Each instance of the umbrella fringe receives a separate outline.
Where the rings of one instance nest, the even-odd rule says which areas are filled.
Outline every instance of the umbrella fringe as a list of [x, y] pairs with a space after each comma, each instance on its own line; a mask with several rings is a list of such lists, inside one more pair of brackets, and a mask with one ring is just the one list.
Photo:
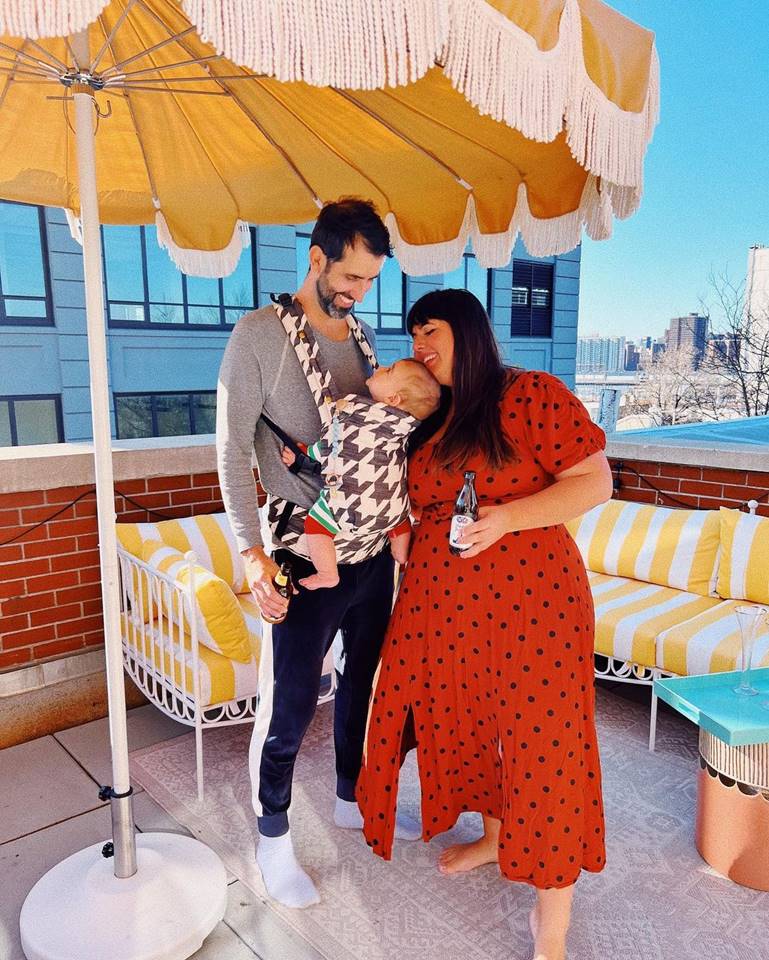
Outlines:
[[109, 0], [69, 0], [65, 3], [55, 0], [0, 0], [0, 35], [29, 38], [34, 40], [53, 36], [58, 37], [79, 32], [95, 20], [106, 6]]
[[412, 244], [402, 238], [396, 216], [391, 212], [386, 215], [385, 222], [390, 234], [391, 244], [397, 260], [403, 272], [412, 276], [425, 276], [444, 273], [455, 268], [461, 261], [469, 238], [477, 227], [474, 199], [469, 195], [461, 227], [456, 237], [447, 241], [429, 244]]
[[481, 113], [507, 124], [536, 142], [551, 142], [566, 128], [568, 144], [578, 162], [590, 172], [618, 184], [638, 186], [642, 183], [644, 152], [659, 118], [659, 60], [652, 42], [648, 87], [643, 111], [627, 112], [612, 101], [590, 78], [584, 62], [581, 15], [578, 0], [566, 0], [560, 22], [558, 42], [551, 50], [540, 50], [533, 37], [483, 0], [449, 0], [451, 7], [450, 28], [443, 54], [444, 71], [455, 88]]
[[64, 207], [64, 211], [72, 239], [76, 241], [81, 247], [83, 244], [82, 221], [72, 210]]
[[572, 93], [566, 105], [565, 113], [568, 145], [575, 158], [584, 168], [614, 184], [634, 187], [642, 185], [644, 154], [658, 120], [659, 112], [659, 63], [656, 50], [653, 46], [645, 107], [641, 112], [635, 113], [624, 111], [601, 91], [588, 76], [581, 55], [574, 55], [572, 65]]
[[540, 142], [552, 142], [562, 130], [564, 109], [569, 91], [570, 71], [569, 67], [570, 51], [574, 42], [574, 29], [571, 3], [567, 1], [561, 20], [558, 42], [550, 51], [540, 51], [533, 37], [483, 0], [450, 0], [451, 12], [449, 34], [443, 54], [444, 72], [457, 90], [480, 112], [521, 131], [527, 138]]
[[181, 272], [187, 275], [212, 278], [228, 276], [236, 269], [243, 249], [250, 246], [251, 237], [249, 224], [241, 220], [237, 221], [230, 241], [225, 247], [218, 250], [202, 250], [180, 247], [174, 242], [162, 211], [157, 211], [155, 220], [158, 244], [167, 251], [169, 256]]
[[[216, 278], [227, 276], [236, 269], [243, 249], [251, 246], [251, 234], [249, 224], [241, 220], [237, 221], [232, 237], [228, 245], [220, 250], [199, 250], [180, 247], [174, 242], [164, 216], [159, 210], [155, 222], [159, 246], [167, 251], [170, 258], [181, 272], [189, 276]], [[64, 208], [71, 236], [79, 245], [83, 245], [82, 224], [80, 218], [71, 210]]]
[[395, 214], [389, 213], [386, 218], [394, 252], [403, 271], [412, 276], [436, 275], [453, 270], [460, 262], [469, 242], [480, 265], [486, 268], [502, 268], [509, 265], [518, 235], [532, 256], [544, 257], [566, 253], [580, 244], [583, 229], [594, 241], [611, 237], [614, 217], [623, 218], [631, 215], [640, 203], [640, 190], [603, 184], [596, 176], [588, 175], [578, 209], [560, 216], [549, 218], [537, 218], [531, 213], [525, 184], [519, 184], [516, 206], [508, 231], [493, 234], [480, 232], [474, 199], [470, 196], [458, 236], [448, 241], [431, 244], [411, 244], [401, 236]]
[[182, 7], [202, 38], [229, 59], [258, 73], [266, 74], [284, 82], [303, 81], [311, 85], [361, 89], [370, 89], [407, 84], [416, 81], [431, 68], [444, 43], [448, 27], [447, 0], [284, 0], [267, 3], [244, 3], [240, 0], [184, 0]]

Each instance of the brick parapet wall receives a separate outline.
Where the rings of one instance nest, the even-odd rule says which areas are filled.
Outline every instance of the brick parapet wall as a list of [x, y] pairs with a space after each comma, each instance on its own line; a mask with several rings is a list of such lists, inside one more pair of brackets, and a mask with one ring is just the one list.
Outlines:
[[[0, 471], [0, 543], [23, 534], [15, 543], [0, 547], [0, 671], [15, 669], [102, 645], [99, 553], [92, 480], [92, 457], [89, 449], [66, 445], [49, 449], [31, 448], [25, 457], [18, 447], [9, 451]], [[139, 522], [156, 519], [142, 508], [173, 518], [222, 510], [213, 445], [204, 438], [179, 438], [176, 447], [173, 441], [126, 441], [115, 445], [114, 462], [117, 490], [135, 502], [116, 496], [116, 513], [121, 522]], [[758, 512], [769, 517], [769, 469], [750, 469], [751, 463], [763, 468], [769, 464], [768, 454], [735, 454], [731, 467], [674, 463], [638, 458], [638, 449], [611, 443], [608, 453], [614, 467], [621, 462], [619, 499], [710, 509], [722, 505], [743, 508], [750, 498], [762, 499]], [[25, 533], [29, 527], [48, 519], [83, 494], [83, 498], [39, 528]], [[688, 460], [696, 455], [708, 459], [708, 451], [689, 451]], [[616, 455], [625, 452], [637, 454], [635, 458]], [[657, 487], [664, 495], [657, 494], [648, 484]]]
[[721, 506], [746, 510], [748, 500], [759, 500], [757, 514], [769, 517], [769, 472], [626, 459], [610, 456], [609, 460], [616, 480], [619, 471], [620, 488], [614, 495], [619, 499], [647, 503], [701, 509], [717, 509]]
[[[0, 547], [0, 670], [28, 665], [47, 658], [57, 657], [103, 644], [101, 593], [96, 508], [93, 486], [78, 485], [39, 491], [0, 493], [0, 543], [23, 534], [16, 542]], [[116, 483], [116, 489], [130, 497], [133, 504], [118, 494], [114, 500], [118, 522], [142, 522], [162, 519], [140, 508], [144, 507], [173, 519], [223, 510], [217, 473], [209, 472], [126, 480]], [[79, 501], [46, 524], [25, 533], [30, 526], [45, 520], [81, 496]]]

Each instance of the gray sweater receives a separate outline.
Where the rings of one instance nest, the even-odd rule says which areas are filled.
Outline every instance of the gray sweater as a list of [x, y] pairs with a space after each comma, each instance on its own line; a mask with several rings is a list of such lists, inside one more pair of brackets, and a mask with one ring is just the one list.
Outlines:
[[[225, 351], [220, 369], [217, 396], [217, 460], [224, 505], [240, 551], [262, 545], [251, 454], [256, 454], [260, 482], [267, 492], [308, 508], [318, 499], [320, 479], [290, 473], [281, 460], [282, 443], [259, 418], [263, 412], [295, 440], [308, 445], [316, 441], [321, 434], [321, 421], [309, 387], [280, 320], [271, 305], [245, 315], [236, 324]], [[365, 381], [372, 371], [351, 334], [343, 342], [335, 342], [315, 332], [323, 360], [331, 375], [340, 397], [350, 393], [366, 395]], [[372, 330], [364, 324], [366, 335], [373, 348], [375, 343]]]

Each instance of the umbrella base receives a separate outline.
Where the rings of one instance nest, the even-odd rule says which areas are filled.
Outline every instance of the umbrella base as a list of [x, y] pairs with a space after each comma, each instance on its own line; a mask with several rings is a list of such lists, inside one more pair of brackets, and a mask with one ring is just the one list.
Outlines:
[[114, 860], [102, 857], [102, 842], [84, 849], [56, 865], [38, 881], [27, 896], [20, 914], [21, 943], [27, 960], [183, 960], [198, 950], [205, 938], [224, 916], [227, 894], [226, 872], [219, 858], [200, 841], [174, 834], [152, 833], [136, 836], [137, 872], [130, 878], [118, 879], [113, 875]]

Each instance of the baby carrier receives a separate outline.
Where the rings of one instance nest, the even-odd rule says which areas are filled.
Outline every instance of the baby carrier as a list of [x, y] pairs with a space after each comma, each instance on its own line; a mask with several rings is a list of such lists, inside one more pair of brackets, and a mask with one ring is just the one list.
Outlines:
[[[401, 456], [391, 456], [394, 444], [374, 443], [364, 421], [364, 415], [373, 404], [365, 398], [356, 398], [342, 414], [336, 411], [336, 391], [330, 374], [325, 367], [311, 327], [302, 311], [287, 293], [273, 298], [276, 310], [298, 359], [318, 410], [322, 426], [320, 444], [322, 455], [320, 464], [307, 458], [290, 437], [263, 415], [265, 422], [292, 451], [297, 458], [291, 469], [294, 473], [304, 469], [323, 474], [326, 498], [333, 507], [341, 531], [334, 538], [339, 563], [358, 563], [378, 553], [386, 539], [386, 531], [408, 516], [408, 502], [403, 481], [405, 466], [404, 444], [400, 441]], [[308, 557], [304, 531], [308, 509], [268, 493], [268, 520], [274, 539], [301, 556]], [[413, 417], [378, 403], [375, 407], [381, 427], [394, 438], [410, 431], [415, 422]], [[373, 369], [379, 366], [359, 321], [352, 315], [347, 315], [347, 323], [361, 350]], [[342, 446], [354, 443], [361, 453], [347, 464], [347, 474], [342, 478], [339, 452]], [[345, 494], [338, 490], [343, 478], [345, 484]]]

